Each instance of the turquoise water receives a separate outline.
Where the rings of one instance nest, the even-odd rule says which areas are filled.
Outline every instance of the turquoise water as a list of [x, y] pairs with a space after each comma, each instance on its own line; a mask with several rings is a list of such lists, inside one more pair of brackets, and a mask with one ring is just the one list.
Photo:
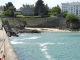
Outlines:
[[59, 33], [51, 32], [44, 32], [46, 33], [37, 34], [33, 34], [27, 33], [19, 34], [19, 37], [10, 37], [11, 43], [13, 46], [15, 50], [19, 57], [19, 60], [80, 60], [80, 33], [78, 32], [63, 33], [57, 32]]

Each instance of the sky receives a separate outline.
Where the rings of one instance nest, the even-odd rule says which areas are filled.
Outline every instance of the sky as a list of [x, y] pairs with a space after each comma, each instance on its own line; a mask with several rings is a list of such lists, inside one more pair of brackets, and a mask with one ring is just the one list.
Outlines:
[[[4, 5], [9, 2], [12, 2], [14, 6], [18, 9], [21, 7], [22, 7], [23, 3], [24, 4], [34, 5], [32, 4], [36, 5], [34, 4], [38, 1], [36, 0], [0, 0], [0, 5]], [[45, 4], [49, 4], [47, 5], [51, 8], [57, 5], [61, 5], [59, 4], [63, 3], [70, 2], [68, 3], [75, 1], [73, 2], [78, 2], [76, 1], [80, 2], [79, 0], [43, 0]]]

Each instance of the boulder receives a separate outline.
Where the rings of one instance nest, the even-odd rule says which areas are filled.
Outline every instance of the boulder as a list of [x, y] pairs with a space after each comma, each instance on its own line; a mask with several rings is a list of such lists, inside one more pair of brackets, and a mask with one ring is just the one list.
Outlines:
[[42, 33], [40, 31], [36, 30], [32, 30], [31, 33]]

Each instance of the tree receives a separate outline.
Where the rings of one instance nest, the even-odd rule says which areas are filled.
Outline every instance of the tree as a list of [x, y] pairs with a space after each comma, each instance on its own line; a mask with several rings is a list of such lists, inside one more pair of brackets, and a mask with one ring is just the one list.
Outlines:
[[65, 11], [63, 12], [62, 10], [62, 15], [65, 19], [66, 17], [68, 13], [69, 12]]
[[47, 4], [45, 5], [44, 6], [44, 12], [45, 10], [44, 15], [48, 15], [49, 11], [49, 8]]
[[78, 28], [79, 21], [78, 17], [74, 14], [68, 14], [66, 17], [67, 20], [66, 21], [67, 25], [71, 28], [73, 29]]
[[8, 2], [4, 7], [4, 11], [8, 10], [11, 6], [13, 10], [16, 11], [16, 9], [13, 5], [12, 2]]
[[48, 14], [48, 6], [44, 4], [45, 3], [41, 0], [38, 0], [35, 5], [34, 12], [35, 15], [41, 15], [39, 16], [43, 15]]
[[56, 6], [52, 8], [52, 12], [54, 15], [62, 13], [61, 12], [61, 10], [58, 4], [57, 6]]
[[44, 4], [42, 0], [38, 0], [35, 5], [34, 14], [37, 15], [41, 15], [39, 14], [43, 13]]
[[14, 12], [12, 8], [9, 8], [9, 9], [3, 12], [3, 13], [5, 16], [14, 17]]
[[73, 22], [74, 23], [79, 21], [77, 16], [74, 14], [69, 14], [66, 16], [67, 22]]
[[8, 2], [4, 7], [4, 12], [2, 13], [6, 16], [13, 17], [15, 16], [14, 13], [16, 9], [13, 5], [12, 2]]

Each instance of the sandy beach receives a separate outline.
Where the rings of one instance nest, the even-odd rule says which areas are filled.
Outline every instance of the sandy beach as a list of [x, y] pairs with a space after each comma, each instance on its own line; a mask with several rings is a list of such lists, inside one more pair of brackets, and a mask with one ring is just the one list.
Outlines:
[[25, 27], [25, 29], [36, 30], [43, 32], [71, 32], [68, 30], [62, 30], [55, 28], [35, 28]]

